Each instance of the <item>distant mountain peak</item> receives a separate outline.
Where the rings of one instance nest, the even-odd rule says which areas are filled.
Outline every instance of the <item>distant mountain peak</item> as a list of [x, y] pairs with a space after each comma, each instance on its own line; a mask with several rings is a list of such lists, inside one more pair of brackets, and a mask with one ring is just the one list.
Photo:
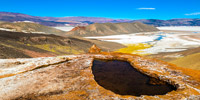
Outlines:
[[127, 34], [141, 32], [146, 32], [159, 31], [158, 29], [152, 26], [147, 25], [139, 22], [136, 22], [132, 23], [97, 23], [91, 24], [87, 26], [80, 26], [76, 27], [70, 31], [66, 33], [69, 35], [82, 36], [97, 36], [112, 35], [123, 34]]
[[95, 23], [115, 23], [130, 22], [128, 23], [135, 22], [139, 22], [150, 25], [159, 26], [200, 26], [200, 19], [198, 18], [193, 18], [195, 19], [189, 18], [179, 18], [167, 20], [153, 19], [144, 19], [138, 20], [120, 19], [116, 19], [100, 17], [95, 17], [79, 16], [61, 17], [45, 17], [33, 16], [25, 14], [8, 12], [0, 12], [0, 21], [14, 22], [15, 21], [29, 21], [36, 22], [43, 25], [50, 26], [65, 26], [65, 24], [68, 24], [72, 26], [84, 26]]

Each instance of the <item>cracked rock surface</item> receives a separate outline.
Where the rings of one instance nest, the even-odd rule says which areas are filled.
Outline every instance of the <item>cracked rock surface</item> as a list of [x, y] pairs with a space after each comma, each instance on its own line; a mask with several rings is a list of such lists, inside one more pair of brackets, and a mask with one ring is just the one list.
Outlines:
[[[136, 100], [134, 99], [141, 100], [145, 99], [148, 100], [161, 100], [159, 99], [168, 100], [172, 99], [177, 100], [177, 99], [200, 100], [200, 71], [182, 68], [176, 66], [162, 61], [147, 58], [136, 55], [129, 54], [115, 53], [111, 53], [104, 52], [96, 54], [90, 54], [74, 55], [54, 57], [39, 58], [23, 59], [0, 59], [0, 100], [9, 100], [13, 99], [20, 100], [25, 100], [29, 99], [34, 100], [86, 100], [97, 99], [95, 100], [104, 99], [108, 99], [121, 100], [119, 99]], [[178, 89], [167, 93], [168, 94], [163, 95], [143, 95], [139, 96], [127, 95], [120, 95], [113, 92], [104, 88], [97, 83], [94, 78], [92, 71], [93, 59], [110, 60], [120, 60], [129, 62], [135, 69], [144, 74], [166, 82], [176, 87]]]

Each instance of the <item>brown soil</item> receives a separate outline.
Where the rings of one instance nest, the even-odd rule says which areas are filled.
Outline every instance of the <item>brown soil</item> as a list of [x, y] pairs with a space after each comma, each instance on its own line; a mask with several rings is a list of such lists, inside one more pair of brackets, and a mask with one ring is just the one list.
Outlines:
[[27, 33], [17, 32], [0, 31], [0, 46], [1, 44], [0, 51], [0, 58], [21, 58], [40, 57], [54, 56], [58, 55], [75, 54], [86, 53], [93, 44], [95, 44], [100, 47], [103, 51], [113, 51], [126, 46], [117, 43], [109, 42], [105, 42], [97, 40], [91, 40], [78, 37], [66, 37], [54, 35], [40, 34]]
[[28, 50], [22, 50], [25, 52], [23, 53], [33, 58], [36, 57], [46, 57], [57, 56], [54, 54], [48, 53], [44, 53], [36, 52]]

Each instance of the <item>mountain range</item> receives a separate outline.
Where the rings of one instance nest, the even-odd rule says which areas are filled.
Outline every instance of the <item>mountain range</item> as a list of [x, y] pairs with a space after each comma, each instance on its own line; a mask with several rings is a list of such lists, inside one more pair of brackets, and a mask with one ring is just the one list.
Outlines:
[[73, 29], [65, 34], [67, 34], [67, 35], [84, 36], [100, 36], [111, 35], [128, 34], [142, 32], [148, 32], [159, 31], [156, 27], [148, 25], [138, 22], [133, 22], [135, 23], [97, 23], [91, 24], [87, 26], [78, 26]]
[[194, 19], [186, 18], [182, 18], [178, 19], [174, 19], [166, 20], [152, 19], [147, 19], [135, 20], [131, 22], [140, 22], [145, 24], [157, 26], [157, 27], [160, 26], [200, 26], [200, 19], [198, 18]]
[[132, 20], [128, 20], [118, 19], [117, 20], [113, 19], [97, 17], [46, 17], [32, 16], [24, 14], [18, 13], [4, 12], [0, 12], [0, 21], [14, 22], [19, 21], [30, 21], [38, 23], [42, 25], [49, 26], [64, 26], [65, 24], [69, 24], [70, 26], [87, 25], [94, 23], [98, 23], [115, 22], [128, 22]]
[[200, 19], [198, 18], [194, 19], [188, 18], [172, 19], [168, 20], [152, 19], [144, 19], [138, 20], [120, 19], [115, 19], [99, 17], [63, 17], [44, 17], [34, 16], [18, 13], [4, 12], [0, 12], [0, 21], [14, 22], [19, 21], [30, 21], [41, 24], [41, 25], [50, 26], [65, 26], [66, 24], [72, 26], [83, 26], [95, 23], [112, 23], [129, 22], [141, 22], [145, 24], [157, 26], [200, 26]]
[[96, 23], [85, 26], [79, 26], [75, 27], [70, 31], [66, 32], [52, 27], [41, 25], [37, 23], [29, 22], [1, 22], [0, 20], [0, 30], [15, 32], [31, 33], [48, 34], [52, 34], [62, 36], [100, 36], [111, 35], [126, 34], [142, 32], [148, 32], [159, 31], [158, 29], [153, 26], [144, 24], [139, 22], [127, 23]]

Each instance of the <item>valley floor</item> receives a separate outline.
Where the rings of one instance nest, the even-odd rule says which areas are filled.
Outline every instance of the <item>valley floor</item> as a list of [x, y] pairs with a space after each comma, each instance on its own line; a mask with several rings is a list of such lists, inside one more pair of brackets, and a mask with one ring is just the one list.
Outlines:
[[75, 27], [67, 26], [57, 26], [59, 27], [54, 27], [54, 28], [64, 31], [69, 31], [73, 29]]
[[181, 67], [189, 68], [197, 70], [200, 70], [200, 66], [199, 60], [200, 62], [200, 55], [199, 57], [200, 51], [200, 27], [160, 27], [158, 28], [162, 31], [156, 32], [136, 33], [132, 34], [122, 35], [102, 36], [96, 37], [87, 37], [85, 38], [96, 39], [103, 41], [110, 41], [120, 43], [128, 46], [126, 47], [128, 48], [123, 48], [118, 50], [117, 52], [129, 53], [136, 54], [145, 55], [149, 57], [158, 59], [166, 61], [174, 64]]
[[[174, 52], [186, 50], [190, 48], [200, 47], [200, 30], [199, 32], [193, 31], [180, 31], [166, 30], [162, 30], [158, 32], [152, 32], [138, 33], [123, 35], [102, 36], [94, 37], [86, 37], [86, 38], [102, 40], [103, 41], [110, 41], [119, 43], [130, 46], [131, 45], [137, 45], [143, 43], [141, 44], [147, 45], [151, 45], [147, 48], [137, 50], [137, 52], [133, 51], [132, 53], [141, 54], [156, 54], [164, 52]], [[141, 52], [138, 52], [139, 51]]]
[[162, 27], [156, 27], [160, 30], [167, 30], [180, 31], [191, 31], [195, 32], [200, 33], [200, 27], [198, 26], [172, 26], [174, 27], [170, 26], [172, 27], [166, 26]]

